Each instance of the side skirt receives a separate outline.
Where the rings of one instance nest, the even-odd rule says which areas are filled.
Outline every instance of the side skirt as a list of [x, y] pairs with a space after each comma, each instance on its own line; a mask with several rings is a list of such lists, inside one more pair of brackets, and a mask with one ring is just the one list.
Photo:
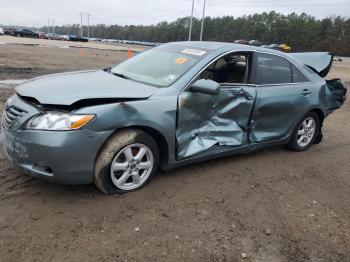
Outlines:
[[269, 147], [287, 144], [290, 139], [290, 135], [285, 138], [278, 140], [260, 143], [249, 144], [244, 146], [232, 148], [232, 147], [223, 150], [221, 148], [216, 150], [202, 153], [194, 156], [190, 158], [174, 162], [175, 163], [167, 163], [161, 166], [161, 170], [168, 170], [187, 165], [200, 162], [224, 157], [241, 154], [248, 154], [255, 151]]

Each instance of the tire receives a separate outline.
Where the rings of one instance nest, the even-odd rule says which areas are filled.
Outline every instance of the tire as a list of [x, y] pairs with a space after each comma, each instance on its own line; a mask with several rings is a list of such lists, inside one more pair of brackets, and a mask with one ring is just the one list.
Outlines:
[[[299, 152], [308, 150], [315, 142], [317, 138], [318, 136], [319, 138], [320, 126], [320, 121], [319, 117], [316, 113], [311, 111], [304, 116], [302, 120], [298, 123], [293, 132], [292, 137], [288, 144], [285, 146], [289, 149], [293, 151]], [[309, 126], [312, 120], [313, 122], [312, 128], [311, 126], [306, 128], [306, 124], [307, 122]], [[304, 132], [302, 131], [306, 132], [304, 134], [300, 134]]]
[[96, 159], [94, 170], [94, 184], [100, 191], [106, 194], [121, 194], [137, 190], [143, 188], [151, 179], [157, 171], [159, 163], [159, 150], [157, 144], [151, 136], [144, 132], [138, 129], [126, 129], [113, 134], [102, 147]]

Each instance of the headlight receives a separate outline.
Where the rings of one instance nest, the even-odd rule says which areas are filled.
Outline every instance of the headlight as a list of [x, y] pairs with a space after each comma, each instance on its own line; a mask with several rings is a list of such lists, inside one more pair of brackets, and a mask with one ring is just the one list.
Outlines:
[[43, 115], [36, 116], [31, 119], [27, 124], [26, 129], [47, 130], [73, 130], [81, 128], [93, 119], [95, 115], [80, 115], [68, 114], [55, 112], [51, 112]]

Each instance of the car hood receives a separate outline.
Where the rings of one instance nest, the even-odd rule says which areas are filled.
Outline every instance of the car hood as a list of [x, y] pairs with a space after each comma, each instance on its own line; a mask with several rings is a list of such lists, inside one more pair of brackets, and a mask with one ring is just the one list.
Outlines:
[[61, 105], [71, 105], [81, 100], [96, 99], [109, 99], [113, 98], [128, 99], [145, 99], [151, 96], [158, 88], [133, 81], [118, 77], [102, 70], [97, 71], [82, 71], [50, 75], [33, 79], [21, 85], [16, 88], [17, 93], [21, 96], [34, 98], [35, 99], [42, 104]]

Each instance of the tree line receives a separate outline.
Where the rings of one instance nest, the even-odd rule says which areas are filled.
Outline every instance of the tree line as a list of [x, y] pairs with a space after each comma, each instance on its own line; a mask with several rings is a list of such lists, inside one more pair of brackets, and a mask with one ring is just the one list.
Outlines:
[[[299, 15], [295, 13], [284, 15], [273, 11], [269, 13], [256, 14], [239, 17], [227, 16], [211, 18], [206, 16], [204, 29], [203, 40], [231, 42], [238, 39], [244, 39], [249, 40], [254, 39], [259, 40], [266, 44], [278, 43], [276, 44], [286, 43], [291, 46], [293, 51], [297, 52], [304, 51], [330, 51], [338, 55], [350, 56], [350, 19], [346, 19], [340, 16], [321, 19], [317, 19], [304, 13]], [[189, 27], [189, 17], [184, 17], [172, 22], [161, 22], [155, 25], [129, 25], [125, 26], [115, 25], [107, 25], [101, 24], [90, 26], [90, 37], [164, 43], [174, 41], [184, 41], [188, 39]], [[55, 26], [55, 33], [64, 34], [80, 34], [80, 28], [78, 24], [69, 26]], [[199, 40], [201, 20], [194, 18], [193, 23], [192, 40]], [[84, 34], [86, 37], [87, 27], [83, 27]], [[45, 27], [41, 30], [46, 31], [49, 29]]]

